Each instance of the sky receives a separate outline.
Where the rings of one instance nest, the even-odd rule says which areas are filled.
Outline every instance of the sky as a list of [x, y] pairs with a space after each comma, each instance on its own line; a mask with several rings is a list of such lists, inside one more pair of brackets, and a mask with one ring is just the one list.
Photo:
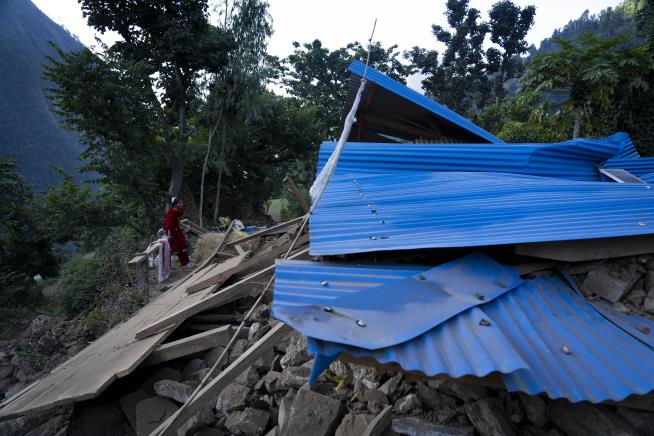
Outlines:
[[[400, 50], [407, 50], [416, 45], [427, 48], [435, 48], [435, 39], [431, 33], [431, 24], [447, 25], [444, 15], [446, 0], [303, 0], [269, 0], [270, 6], [269, 10], [273, 20], [274, 33], [269, 43], [269, 53], [283, 58], [292, 53], [292, 41], [309, 42], [319, 38], [325, 47], [333, 50], [355, 41], [366, 42], [369, 36], [375, 19], [377, 23], [374, 39], [386, 46], [397, 44]], [[538, 45], [541, 40], [551, 35], [554, 29], [563, 27], [569, 21], [578, 17], [587, 9], [593, 14], [607, 7], [619, 5], [621, 0], [513, 0], [516, 4], [522, 6], [533, 4], [537, 9], [534, 25], [527, 36], [528, 43]], [[31, 0], [54, 21], [64, 26], [87, 46], [95, 43], [93, 30], [87, 26], [76, 0]], [[481, 10], [483, 18], [487, 18], [486, 12], [498, 0], [470, 0], [470, 6]], [[108, 43], [113, 42], [116, 38], [110, 35], [101, 38]]]

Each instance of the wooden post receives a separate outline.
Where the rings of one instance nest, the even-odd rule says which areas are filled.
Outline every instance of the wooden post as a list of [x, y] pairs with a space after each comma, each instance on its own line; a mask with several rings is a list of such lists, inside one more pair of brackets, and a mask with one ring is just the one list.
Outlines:
[[291, 177], [287, 175], [283, 181], [286, 185], [299, 204], [305, 214], [309, 212], [310, 209], [304, 197]]
[[137, 255], [128, 262], [129, 266], [134, 269], [136, 281], [136, 285], [137, 289], [143, 292], [147, 297], [149, 294], [149, 285], [148, 264], [148, 260], [149, 254], [142, 253]]

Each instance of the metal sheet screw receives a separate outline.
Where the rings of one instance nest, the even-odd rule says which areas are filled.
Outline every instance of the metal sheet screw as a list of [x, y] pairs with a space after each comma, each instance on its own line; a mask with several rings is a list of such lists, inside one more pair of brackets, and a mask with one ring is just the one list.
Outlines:
[[370, 239], [371, 240], [375, 240], [378, 238], [375, 236], [370, 236], [369, 240]]
[[648, 224], [643, 221], [639, 221], [638, 224], [639, 226], [643, 227], [648, 226], [646, 225]]
[[490, 321], [484, 318], [483, 318], [479, 321], [479, 325], [487, 327], [491, 325]]
[[325, 280], [323, 280], [322, 282], [321, 280], [321, 284], [323, 287], [327, 287], [329, 284], [329, 282]]
[[571, 350], [566, 346], [565, 345], [561, 347], [561, 350], [564, 354], [569, 355], [571, 354]]
[[649, 334], [651, 331], [649, 327], [645, 326], [641, 326], [636, 328], [643, 334]]
[[424, 275], [420, 274], [419, 273], [416, 277], [417, 279], [422, 281], [426, 280], [426, 277]]
[[378, 222], [381, 224], [385, 224], [385, 222], [386, 221], [382, 220]]
[[333, 308], [328, 306], [327, 306], [322, 309], [326, 312], [330, 313], [333, 312]]
[[477, 299], [481, 301], [485, 300], [485, 296], [479, 293], [475, 293], [474, 295]]
[[495, 285], [502, 288], [506, 288], [507, 286], [508, 285], [504, 282], [497, 280], [496, 282], [495, 280]]
[[365, 327], [366, 325], [364, 321], [362, 320], [357, 320], [356, 323], [359, 327]]

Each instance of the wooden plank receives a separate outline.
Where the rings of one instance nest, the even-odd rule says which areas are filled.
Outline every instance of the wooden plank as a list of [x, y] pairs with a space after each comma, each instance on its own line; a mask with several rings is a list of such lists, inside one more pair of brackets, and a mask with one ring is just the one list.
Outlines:
[[291, 327], [285, 324], [280, 322], [250, 348], [212, 380], [203, 388], [188, 402], [152, 432], [150, 436], [158, 435], [161, 436], [173, 436], [177, 434], [177, 430], [208, 402], [214, 400], [217, 395], [228, 385], [239, 376], [242, 372], [253, 364], [262, 356], [270, 350], [282, 339], [292, 331]]
[[207, 275], [205, 279], [191, 286], [186, 289], [187, 294], [191, 294], [207, 288], [213, 285], [221, 284], [228, 280], [231, 276], [239, 271], [239, 265], [243, 263], [249, 254], [249, 251], [248, 251], [226, 260], [219, 264], [221, 268], [216, 268], [211, 275]]
[[644, 235], [621, 237], [549, 242], [524, 244], [516, 245], [515, 252], [521, 255], [568, 262], [577, 262], [644, 254], [654, 253], [654, 235]]
[[229, 341], [234, 331], [232, 327], [228, 325], [223, 326], [165, 344], [156, 349], [152, 353], [142, 364], [147, 366], [172, 360], [216, 347], [220, 345], [225, 346]]
[[143, 340], [136, 340], [135, 333], [152, 324], [172, 310], [187, 297], [186, 287], [192, 284], [213, 269], [213, 265], [208, 268], [199, 270], [177, 282], [176, 286], [145, 306], [129, 319], [115, 327], [44, 377], [30, 388], [8, 400], [0, 410], [0, 420], [16, 417], [29, 412], [44, 410], [77, 401], [87, 400], [95, 397], [102, 392], [116, 379], [130, 374], [173, 330], [178, 325], [177, 321]]
[[[204, 293], [197, 293], [189, 295], [181, 307], [136, 333], [136, 339], [145, 338], [158, 333], [170, 327], [177, 324], [194, 315], [204, 311], [227, 303], [247, 295], [252, 292], [253, 284], [258, 282], [265, 284], [274, 273], [274, 265], [254, 273], [244, 278], [238, 282], [224, 288], [215, 293], [211, 291]], [[309, 259], [308, 249], [304, 249], [289, 257], [289, 259]]]
[[[276, 247], [274, 246], [263, 254], [259, 254], [245, 261], [240, 262], [230, 269], [227, 269], [223, 272], [209, 278], [188, 288], [187, 293], [193, 293], [205, 289], [211, 286], [218, 287], [232, 276], [237, 274], [244, 275], [260, 269], [265, 268], [273, 264], [275, 260], [288, 251], [291, 241], [287, 236], [287, 243]], [[300, 246], [308, 241], [308, 235], [304, 235], [298, 239], [297, 245]]]
[[232, 241], [227, 244], [229, 246], [233, 246], [237, 244], [241, 244], [250, 240], [254, 239], [274, 233], [278, 231], [302, 222], [305, 217], [298, 217], [293, 219], [269, 228], [251, 234], [242, 238]]
[[310, 209], [304, 197], [295, 183], [291, 177], [287, 175], [283, 181], [286, 185], [302, 209], [305, 214], [309, 213]]
[[380, 436], [388, 426], [391, 422], [392, 406], [389, 405], [382, 410], [370, 423], [367, 427], [362, 436]]

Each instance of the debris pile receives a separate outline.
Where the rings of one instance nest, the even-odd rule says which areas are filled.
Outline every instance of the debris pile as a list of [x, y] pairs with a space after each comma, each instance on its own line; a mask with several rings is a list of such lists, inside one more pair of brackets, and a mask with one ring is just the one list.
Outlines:
[[[26, 390], [0, 404], [1, 429], [9, 435], [30, 419], [42, 428], [65, 421], [70, 434], [85, 434], [90, 416], [97, 415], [93, 430], [97, 434], [180, 435], [521, 435], [654, 434], [654, 339], [654, 193], [648, 181], [654, 179], [654, 160], [640, 157], [626, 133], [603, 139], [583, 139], [554, 144], [506, 144], [459, 115], [356, 61], [350, 68], [355, 85], [350, 87], [349, 104], [363, 102], [336, 167], [328, 164], [337, 145], [328, 142], [322, 145], [318, 166], [336, 168], [307, 215], [236, 239], [223, 235], [196, 269], [135, 315]], [[61, 411], [50, 419], [30, 418], [47, 409]], [[55, 408], [76, 402], [72, 413]]]

